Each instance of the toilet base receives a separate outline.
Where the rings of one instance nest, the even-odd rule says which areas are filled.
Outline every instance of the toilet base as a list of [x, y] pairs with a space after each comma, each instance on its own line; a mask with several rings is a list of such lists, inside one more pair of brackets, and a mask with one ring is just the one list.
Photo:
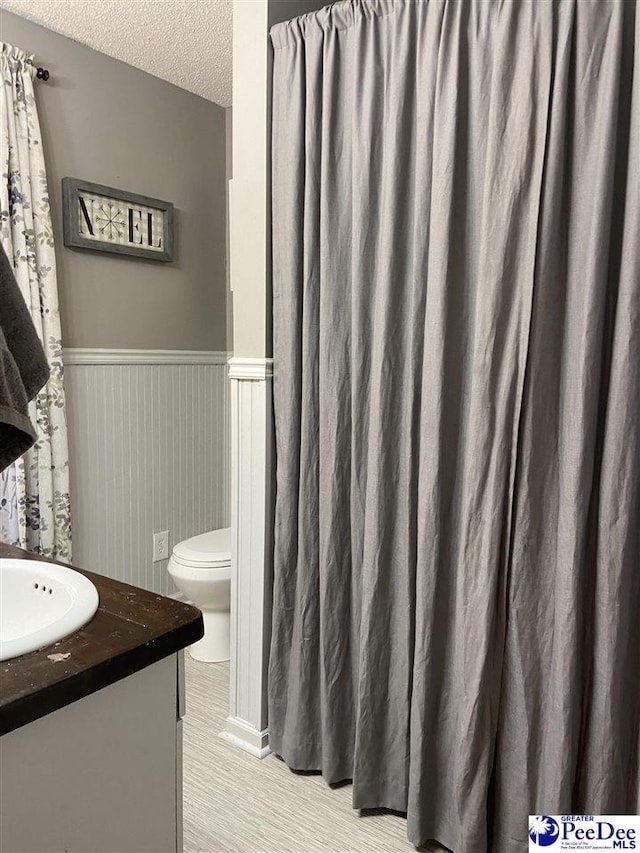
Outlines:
[[193, 659], [204, 662], [221, 662], [229, 660], [230, 654], [230, 613], [222, 611], [209, 611], [201, 607], [204, 625], [204, 637], [190, 646], [189, 653]]

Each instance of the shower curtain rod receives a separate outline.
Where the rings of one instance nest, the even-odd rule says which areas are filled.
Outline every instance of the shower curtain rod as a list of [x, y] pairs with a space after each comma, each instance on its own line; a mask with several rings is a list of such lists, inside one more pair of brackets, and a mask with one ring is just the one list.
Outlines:
[[[37, 78], [42, 80], [46, 82], [49, 78], [50, 74], [48, 70], [40, 66], [36, 66], [36, 74]], [[35, 66], [35, 64], [32, 59], [27, 59], [26, 63], [30, 65]]]

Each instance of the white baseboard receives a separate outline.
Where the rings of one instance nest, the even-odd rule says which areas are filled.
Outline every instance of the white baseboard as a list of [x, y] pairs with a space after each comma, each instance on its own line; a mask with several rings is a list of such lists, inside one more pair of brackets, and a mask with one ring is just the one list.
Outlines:
[[268, 728], [260, 731], [238, 717], [228, 717], [225, 724], [225, 729], [219, 734], [220, 738], [260, 759], [267, 757], [271, 752], [268, 742]]

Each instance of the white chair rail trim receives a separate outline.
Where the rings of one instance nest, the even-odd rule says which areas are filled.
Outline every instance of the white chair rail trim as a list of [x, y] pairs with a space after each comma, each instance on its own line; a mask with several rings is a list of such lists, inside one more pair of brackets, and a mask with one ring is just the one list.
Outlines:
[[273, 373], [273, 358], [251, 358], [233, 357], [229, 359], [229, 378], [241, 380], [252, 380], [263, 381], [272, 377]]
[[79, 348], [63, 348], [63, 360], [65, 365], [124, 365], [183, 364], [187, 365], [204, 364], [224, 365], [228, 362], [230, 353], [222, 351], [176, 350], [132, 349]]

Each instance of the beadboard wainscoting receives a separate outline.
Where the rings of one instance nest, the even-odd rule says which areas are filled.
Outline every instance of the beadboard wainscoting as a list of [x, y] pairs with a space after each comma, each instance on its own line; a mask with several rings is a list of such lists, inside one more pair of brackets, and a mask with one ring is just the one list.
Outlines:
[[167, 560], [153, 563], [153, 532], [170, 531], [169, 549], [179, 540], [230, 524], [230, 451], [229, 388], [226, 353], [185, 351], [68, 349], [64, 353], [69, 437], [74, 564], [162, 594], [172, 594], [176, 591], [167, 571]]

